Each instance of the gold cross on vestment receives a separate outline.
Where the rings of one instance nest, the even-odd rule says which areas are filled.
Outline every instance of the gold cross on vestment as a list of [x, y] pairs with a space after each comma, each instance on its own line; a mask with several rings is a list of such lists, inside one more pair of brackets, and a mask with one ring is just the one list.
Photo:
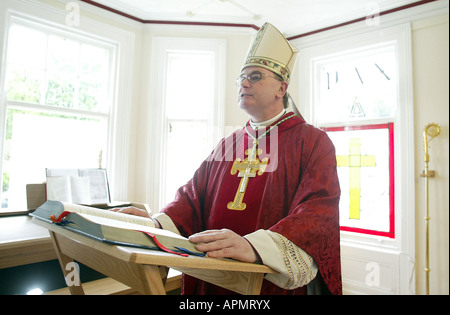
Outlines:
[[244, 154], [250, 156], [241, 161], [240, 157], [235, 160], [232, 166], [230, 174], [234, 175], [238, 172], [238, 177], [242, 178], [233, 201], [227, 204], [227, 208], [231, 210], [239, 210], [241, 211], [246, 209], [246, 204], [242, 202], [245, 194], [249, 179], [263, 174], [266, 168], [268, 162], [268, 158], [264, 158], [261, 162], [257, 156], [261, 154], [262, 150], [256, 148], [258, 142], [254, 140], [254, 144], [250, 155], [249, 155], [249, 149], [247, 149]]
[[367, 155], [361, 155], [361, 143], [359, 138], [355, 138], [350, 140], [350, 154], [346, 156], [336, 156], [337, 160], [337, 166], [340, 167], [347, 166], [345, 167], [350, 167], [350, 201], [349, 218], [360, 220], [360, 209], [361, 187], [361, 167], [372, 167], [376, 166], [376, 157]]

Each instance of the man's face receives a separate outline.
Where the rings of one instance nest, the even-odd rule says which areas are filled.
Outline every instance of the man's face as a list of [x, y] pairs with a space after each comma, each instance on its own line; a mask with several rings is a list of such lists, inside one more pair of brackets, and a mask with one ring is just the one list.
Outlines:
[[[242, 82], [238, 83], [238, 103], [241, 109], [245, 110], [249, 115], [257, 115], [257, 114], [271, 109], [284, 94], [287, 87], [287, 83], [278, 80], [275, 74], [270, 71], [260, 67], [249, 67], [244, 69], [241, 73]], [[258, 81], [252, 82], [252, 78]]]

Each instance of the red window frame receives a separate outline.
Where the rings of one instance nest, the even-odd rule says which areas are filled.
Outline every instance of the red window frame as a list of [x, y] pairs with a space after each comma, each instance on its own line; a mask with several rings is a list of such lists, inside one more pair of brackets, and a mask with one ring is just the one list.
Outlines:
[[395, 238], [395, 180], [394, 157], [394, 123], [386, 123], [384, 124], [363, 125], [353, 126], [331, 127], [322, 127], [321, 129], [326, 132], [339, 131], [364, 130], [375, 129], [388, 129], [389, 161], [389, 208], [389, 232], [366, 229], [352, 227], [342, 226], [340, 228], [341, 231], [345, 231], [358, 233], [393, 238]]

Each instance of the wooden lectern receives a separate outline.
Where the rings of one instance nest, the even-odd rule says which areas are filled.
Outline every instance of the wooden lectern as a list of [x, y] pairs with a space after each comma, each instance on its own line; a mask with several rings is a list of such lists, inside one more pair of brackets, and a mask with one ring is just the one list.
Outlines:
[[[107, 244], [49, 223], [33, 218], [33, 222], [48, 229], [52, 238], [53, 244], [63, 272], [65, 277], [74, 270], [66, 270], [67, 264], [76, 260], [103, 274], [123, 283], [144, 294], [161, 295], [166, 295], [164, 286], [167, 275], [168, 267], [173, 269], [244, 295], [256, 295], [260, 293], [263, 279], [265, 273], [274, 273], [275, 271], [264, 265], [240, 262], [228, 259], [220, 259], [192, 256], [184, 257], [159, 251]], [[80, 286], [69, 286], [71, 294], [84, 294], [81, 282]]]

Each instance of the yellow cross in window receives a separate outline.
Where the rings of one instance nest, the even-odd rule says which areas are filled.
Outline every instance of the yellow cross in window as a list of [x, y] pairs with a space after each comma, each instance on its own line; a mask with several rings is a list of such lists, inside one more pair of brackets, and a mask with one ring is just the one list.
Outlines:
[[340, 155], [336, 156], [337, 160], [337, 167], [350, 167], [350, 206], [349, 219], [360, 219], [360, 209], [361, 187], [360, 183], [361, 175], [360, 176], [361, 167], [372, 167], [376, 166], [376, 157], [367, 155], [361, 156], [361, 146], [360, 139], [356, 138], [350, 140], [350, 154], [347, 156]]

